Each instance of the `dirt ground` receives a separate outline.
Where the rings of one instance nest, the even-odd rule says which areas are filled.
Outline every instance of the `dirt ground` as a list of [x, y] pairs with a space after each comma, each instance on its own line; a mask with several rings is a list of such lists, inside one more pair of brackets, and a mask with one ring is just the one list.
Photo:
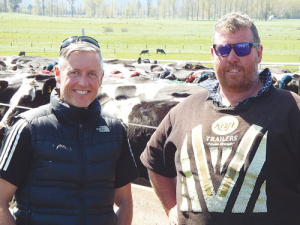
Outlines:
[[143, 185], [132, 184], [133, 207], [133, 220], [132, 225], [167, 225], [168, 223], [168, 218], [165, 213], [163, 208], [158, 198], [151, 187], [141, 186]]

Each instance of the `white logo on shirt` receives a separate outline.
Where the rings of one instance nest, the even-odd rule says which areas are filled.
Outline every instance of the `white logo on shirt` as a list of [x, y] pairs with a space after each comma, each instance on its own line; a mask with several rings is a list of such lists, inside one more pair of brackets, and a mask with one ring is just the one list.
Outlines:
[[[255, 213], [267, 212], [266, 180], [259, 184], [257, 181], [266, 160], [266, 151], [268, 131], [264, 134], [250, 164], [246, 167], [245, 163], [248, 156], [256, 139], [260, 134], [262, 127], [253, 124], [247, 131], [240, 142], [234, 155], [228, 164], [228, 158], [232, 151], [232, 147], [222, 146], [222, 154], [219, 154], [219, 147], [209, 147], [209, 152], [206, 151], [202, 135], [202, 126], [200, 125], [193, 129], [192, 134], [192, 150], [195, 157], [196, 167], [198, 174], [192, 172], [194, 169], [190, 159], [188, 140], [186, 135], [180, 155], [182, 170], [185, 175], [186, 183], [182, 179], [182, 203], [180, 207], [181, 211], [188, 211], [190, 206], [188, 204], [188, 195], [191, 203], [191, 210], [194, 212], [202, 212], [202, 206], [200, 203], [196, 183], [199, 182], [207, 208], [209, 212], [224, 212], [230, 199], [234, 199], [234, 204], [231, 210], [232, 213], [245, 213], [247, 208]], [[209, 167], [213, 167], [213, 171], [218, 174], [225, 173], [220, 181], [218, 186], [213, 182], [212, 173]], [[260, 185], [260, 191], [258, 196], [253, 195], [255, 185]], [[238, 193], [232, 191], [242, 181], [242, 185]], [[251, 203], [249, 203], [251, 198], [256, 199], [255, 205], [251, 208]], [[227, 168], [225, 172], [223, 170], [226, 163]], [[243, 170], [245, 170], [245, 174], [241, 175]]]

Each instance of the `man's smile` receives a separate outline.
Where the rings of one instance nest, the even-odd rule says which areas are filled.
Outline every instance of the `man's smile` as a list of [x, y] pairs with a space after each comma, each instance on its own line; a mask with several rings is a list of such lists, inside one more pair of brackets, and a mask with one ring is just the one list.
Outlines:
[[82, 94], [87, 94], [88, 92], [89, 91], [84, 91], [76, 90], [74, 91], [78, 94], [84, 95]]

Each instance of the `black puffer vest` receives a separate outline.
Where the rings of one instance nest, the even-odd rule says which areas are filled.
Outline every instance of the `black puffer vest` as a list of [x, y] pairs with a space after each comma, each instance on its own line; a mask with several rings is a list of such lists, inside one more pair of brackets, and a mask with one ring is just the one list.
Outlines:
[[117, 218], [113, 210], [114, 198], [115, 191], [114, 186], [116, 162], [121, 153], [122, 139], [122, 126], [114, 117], [100, 116], [101, 107], [98, 100], [93, 101], [88, 110], [70, 107], [62, 102], [54, 89], [51, 96], [50, 104], [20, 115], [29, 122], [29, 128], [31, 132], [32, 150], [32, 162], [28, 175], [15, 194], [17, 205], [14, 213], [17, 224], [42, 225], [46, 224], [57, 225], [83, 225], [116, 224]]

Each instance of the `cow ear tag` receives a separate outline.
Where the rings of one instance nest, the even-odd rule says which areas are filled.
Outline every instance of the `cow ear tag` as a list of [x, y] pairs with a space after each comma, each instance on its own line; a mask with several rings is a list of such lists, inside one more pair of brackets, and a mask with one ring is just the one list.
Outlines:
[[54, 67], [55, 74], [56, 76], [60, 75], [60, 72], [57, 66]]
[[55, 66], [54, 69], [55, 74], [55, 78], [58, 83], [60, 83], [60, 72], [57, 66]]
[[49, 84], [48, 89], [48, 93], [51, 93], [52, 92], [51, 87]]

